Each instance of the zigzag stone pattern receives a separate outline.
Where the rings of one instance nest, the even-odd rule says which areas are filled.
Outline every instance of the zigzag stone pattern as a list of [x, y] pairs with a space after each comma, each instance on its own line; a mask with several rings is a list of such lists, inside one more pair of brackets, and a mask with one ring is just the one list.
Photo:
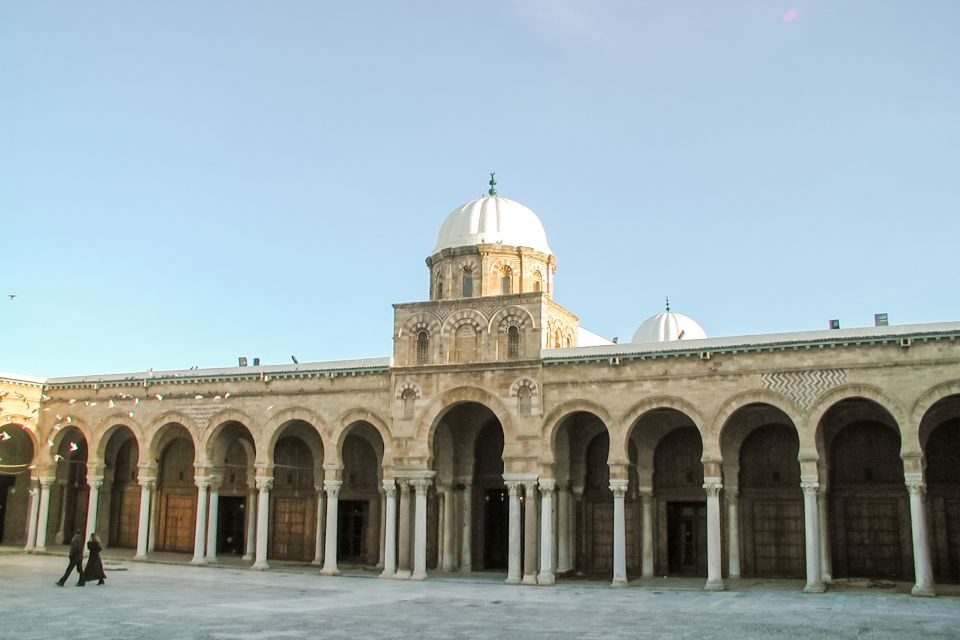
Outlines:
[[792, 399], [803, 409], [809, 409], [820, 395], [828, 389], [845, 384], [847, 377], [846, 371], [841, 369], [825, 369], [794, 372], [779, 372], [762, 374], [761, 381], [763, 388], [778, 392]]
[[206, 429], [209, 419], [216, 413], [223, 408], [219, 406], [189, 405], [180, 405], [175, 407], [191, 418], [195, 423], [200, 431], [202, 432]]

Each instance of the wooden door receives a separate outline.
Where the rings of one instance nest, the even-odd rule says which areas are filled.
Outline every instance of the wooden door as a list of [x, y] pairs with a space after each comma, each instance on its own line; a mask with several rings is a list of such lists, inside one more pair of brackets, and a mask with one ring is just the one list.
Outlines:
[[158, 533], [157, 548], [163, 551], [190, 552], [194, 551], [194, 537], [195, 531], [196, 505], [195, 495], [164, 494], [161, 501], [160, 524]]
[[118, 503], [118, 511], [116, 519], [113, 524], [115, 528], [111, 530], [110, 542], [111, 546], [127, 548], [136, 548], [139, 524], [140, 491], [135, 488], [128, 488], [123, 491], [114, 495], [113, 499]]
[[947, 575], [943, 581], [960, 582], [960, 499], [947, 499], [944, 501], [945, 513], [945, 523], [947, 543], [947, 555], [949, 559], [949, 570]]
[[702, 503], [668, 503], [667, 508], [668, 559], [669, 573], [677, 575], [706, 576], [706, 505]]
[[315, 519], [314, 500], [309, 498], [276, 497], [273, 501], [272, 548], [271, 557], [282, 560], [308, 561], [312, 559], [314, 551], [314, 528], [313, 523]]
[[758, 500], [753, 503], [753, 516], [754, 574], [763, 577], [789, 577], [802, 578], [805, 574], [805, 558], [802, 502], [791, 500]]
[[597, 502], [586, 502], [586, 508], [587, 514], [586, 525], [588, 529], [588, 540], [586, 544], [587, 556], [584, 560], [584, 569], [586, 573], [595, 574], [612, 575], [613, 527], [613, 505], [611, 501]]
[[860, 577], [896, 579], [902, 577], [901, 562], [900, 527], [898, 501], [894, 499], [874, 498], [870, 499], [849, 499], [845, 503], [846, 550], [848, 573], [849, 577]]

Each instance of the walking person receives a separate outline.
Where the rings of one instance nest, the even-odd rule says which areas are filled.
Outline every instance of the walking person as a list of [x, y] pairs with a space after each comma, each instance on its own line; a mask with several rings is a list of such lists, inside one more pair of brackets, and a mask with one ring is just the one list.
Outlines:
[[70, 542], [69, 555], [69, 564], [62, 578], [55, 583], [62, 587], [74, 568], [76, 567], [79, 577], [78, 586], [83, 586], [83, 569], [82, 565], [83, 553], [83, 544], [80, 529], [76, 529], [75, 533]]
[[98, 580], [97, 585], [104, 585], [105, 577], [100, 553], [102, 550], [102, 546], [96, 533], [92, 533], [87, 544], [89, 555], [86, 566], [82, 574], [81, 581], [81, 586], [86, 582], [94, 580]]

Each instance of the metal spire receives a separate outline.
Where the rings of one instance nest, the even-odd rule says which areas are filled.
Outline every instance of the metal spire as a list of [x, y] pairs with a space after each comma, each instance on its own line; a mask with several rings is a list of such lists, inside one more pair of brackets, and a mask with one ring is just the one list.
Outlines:
[[490, 172], [490, 179], [489, 183], [490, 187], [487, 193], [491, 196], [496, 196], [498, 192], [497, 193], [496, 186], [497, 182], [495, 179], [495, 172]]
[[669, 298], [667, 295], [666, 300], [666, 312], [668, 313], [671, 311], [670, 306]]

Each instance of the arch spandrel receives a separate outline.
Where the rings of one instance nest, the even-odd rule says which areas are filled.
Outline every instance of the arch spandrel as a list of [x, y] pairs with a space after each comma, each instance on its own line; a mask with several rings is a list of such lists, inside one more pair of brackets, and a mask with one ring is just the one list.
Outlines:
[[[418, 449], [415, 453], [426, 459], [427, 463], [432, 464], [433, 440], [437, 427], [448, 410], [457, 405], [465, 403], [474, 403], [482, 405], [491, 411], [499, 422], [504, 435], [504, 442], [516, 442], [518, 438], [517, 430], [504, 403], [496, 396], [488, 391], [478, 387], [461, 386], [448, 390], [433, 400], [423, 412], [417, 423], [414, 442]], [[426, 450], [419, 449], [426, 446]]]
[[265, 462], [273, 466], [274, 452], [277, 442], [283, 434], [286, 426], [293, 422], [301, 422], [309, 425], [317, 435], [322, 448], [322, 459], [326, 460], [333, 450], [329, 440], [329, 428], [327, 423], [319, 414], [305, 407], [287, 407], [273, 414], [266, 422], [260, 433], [260, 437], [255, 439], [255, 444], [258, 452], [262, 451], [266, 458]]
[[72, 415], [70, 423], [62, 421], [55, 423], [50, 426], [46, 439], [40, 443], [39, 449], [43, 452], [42, 455], [43, 464], [55, 464], [54, 456], [58, 450], [66, 433], [68, 432], [70, 427], [74, 427], [79, 431], [87, 446], [88, 457], [93, 449], [92, 445], [95, 441], [93, 434], [93, 429], [82, 419], [74, 418]]
[[[892, 421], [891, 425], [897, 432], [901, 440], [901, 455], [907, 455], [915, 452], [915, 448], [911, 446], [915, 441], [919, 446], [919, 440], [915, 436], [911, 438], [904, 437], [903, 431], [907, 423], [907, 415], [900, 404], [878, 388], [870, 385], [856, 384], [849, 384], [831, 390], [819, 397], [808, 412], [807, 417], [807, 422], [814, 435], [818, 453], [822, 457], [824, 453], [824, 447], [822, 423], [824, 417], [830, 409], [845, 400], [867, 400], [887, 413]], [[801, 447], [801, 456], [805, 454]], [[915, 453], [920, 453], [918, 448]]]
[[587, 399], [573, 399], [564, 402], [551, 410], [543, 420], [541, 428], [541, 465], [553, 465], [556, 461], [556, 440], [560, 427], [569, 416], [581, 412], [595, 415], [603, 424], [609, 435], [611, 444], [608, 458], [611, 462], [618, 463], [627, 460], [627, 449], [615, 450], [614, 444], [621, 441], [616, 434], [620, 431], [620, 427], [606, 409], [597, 403]]
[[338, 465], [343, 458], [342, 453], [344, 441], [354, 425], [360, 422], [365, 422], [369, 424], [379, 433], [383, 448], [381, 466], [385, 469], [394, 467], [393, 437], [386, 421], [375, 413], [363, 408], [354, 408], [345, 412], [335, 420], [333, 429], [328, 438], [331, 443], [335, 443], [331, 450], [336, 457], [335, 460]]
[[105, 459], [106, 447], [112, 435], [122, 428], [129, 429], [140, 450], [143, 446], [144, 440], [143, 429], [140, 424], [127, 413], [121, 412], [115, 412], [100, 420], [94, 430], [96, 434], [96, 443], [90, 448], [96, 460], [101, 461]]
[[920, 433], [925, 420], [937, 403], [953, 396], [960, 397], [960, 380], [953, 380], [936, 385], [924, 392], [913, 405], [910, 412], [910, 420], [909, 424], [912, 438], [915, 434], [917, 439], [914, 444], [919, 448], [923, 445], [926, 437], [930, 433]]

